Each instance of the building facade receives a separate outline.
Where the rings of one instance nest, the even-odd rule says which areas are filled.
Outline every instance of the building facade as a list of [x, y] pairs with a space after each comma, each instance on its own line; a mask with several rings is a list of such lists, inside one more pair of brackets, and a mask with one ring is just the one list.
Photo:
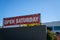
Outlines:
[[56, 21], [52, 22], [42, 23], [42, 25], [46, 25], [46, 26], [51, 28], [54, 33], [57, 32], [59, 32], [60, 34], [60, 21]]

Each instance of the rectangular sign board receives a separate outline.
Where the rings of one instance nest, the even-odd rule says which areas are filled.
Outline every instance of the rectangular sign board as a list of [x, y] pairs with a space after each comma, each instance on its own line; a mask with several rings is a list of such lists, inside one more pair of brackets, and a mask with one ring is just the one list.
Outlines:
[[[47, 37], [46, 32], [46, 26], [42, 25], [44, 26], [37, 26], [31, 27], [33, 26], [29, 27], [23, 27], [11, 28], [6, 28], [0, 29], [0, 40], [2, 39], [5, 40], [47, 40], [46, 35]], [[1, 38], [1, 36], [2, 36], [2, 37]]]
[[16, 25], [27, 24], [40, 23], [40, 14], [33, 14], [33, 15], [21, 16], [14, 17], [6, 18], [3, 19], [3, 26], [11, 26]]

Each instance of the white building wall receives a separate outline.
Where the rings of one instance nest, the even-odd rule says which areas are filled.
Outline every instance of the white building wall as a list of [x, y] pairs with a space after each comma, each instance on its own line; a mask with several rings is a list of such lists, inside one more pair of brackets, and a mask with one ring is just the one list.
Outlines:
[[51, 26], [60, 26], [60, 21], [54, 21], [56, 22], [52, 22], [42, 23], [42, 25]]
[[42, 23], [42, 25], [46, 25], [48, 27], [52, 27], [54, 29], [51, 31], [56, 32], [60, 32], [60, 30], [54, 30], [55, 25], [56, 27], [59, 26], [60, 26], [60, 21], [55, 21], [53, 22]]

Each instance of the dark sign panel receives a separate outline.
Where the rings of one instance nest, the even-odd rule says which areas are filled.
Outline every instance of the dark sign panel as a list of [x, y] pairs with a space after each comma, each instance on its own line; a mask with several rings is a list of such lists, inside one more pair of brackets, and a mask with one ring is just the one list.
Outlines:
[[6, 28], [0, 29], [0, 37], [2, 36], [2, 38], [0, 38], [0, 39], [1, 40], [1, 39], [6, 40], [47, 40], [46, 37], [46, 26], [36, 26], [32, 27], [33, 26], [29, 27], [20, 27], [14, 28], [16, 27], [12, 28]]

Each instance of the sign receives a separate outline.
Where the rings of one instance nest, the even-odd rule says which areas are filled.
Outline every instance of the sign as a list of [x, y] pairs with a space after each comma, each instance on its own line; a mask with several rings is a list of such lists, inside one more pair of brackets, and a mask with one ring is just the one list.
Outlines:
[[[17, 27], [17, 28], [7, 28], [6, 29], [4, 28], [4, 29], [0, 29], [0, 40], [1, 40], [1, 38], [3, 39], [6, 39], [6, 40], [17, 40], [18, 39], [18, 40], [47, 40], [46, 36], [47, 37], [47, 33], [46, 33], [46, 26], [45, 25], [42, 25], [42, 26], [31, 26], [31, 27], [22, 27], [20, 28], [20, 27]], [[3, 35], [3, 36], [2, 35]], [[2, 36], [2, 37], [1, 37]]]
[[32, 15], [20, 16], [15, 17], [5, 18], [3, 20], [3, 26], [9, 26], [16, 25], [27, 24], [40, 23], [40, 14], [36, 14]]

